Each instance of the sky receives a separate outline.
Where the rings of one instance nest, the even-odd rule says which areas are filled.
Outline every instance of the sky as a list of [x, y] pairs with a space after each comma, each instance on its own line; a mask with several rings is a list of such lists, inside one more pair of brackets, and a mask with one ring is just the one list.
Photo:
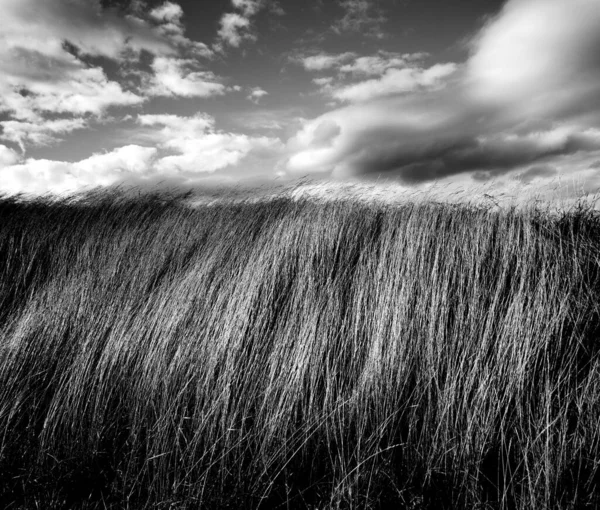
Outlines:
[[406, 189], [464, 189], [485, 185], [497, 191], [533, 195], [558, 186], [583, 196], [600, 190], [600, 0], [309, 0], [302, 2], [287, 0], [0, 0], [0, 194], [65, 194], [114, 185], [151, 189], [176, 187], [180, 189], [294, 182], [300, 180], [393, 183]]

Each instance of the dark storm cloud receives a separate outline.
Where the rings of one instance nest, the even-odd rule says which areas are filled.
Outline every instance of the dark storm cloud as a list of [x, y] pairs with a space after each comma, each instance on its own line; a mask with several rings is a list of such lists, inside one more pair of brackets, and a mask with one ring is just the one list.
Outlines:
[[[424, 133], [418, 136], [408, 133], [401, 134], [398, 130], [384, 131], [377, 129], [370, 133], [366, 132], [361, 140], [347, 156], [343, 164], [336, 167], [337, 176], [354, 176], [364, 174], [367, 168], [369, 173], [382, 174], [392, 174], [408, 182], [417, 182], [435, 179], [470, 171], [489, 170], [488, 176], [492, 177], [523, 166], [561, 156], [568, 156], [583, 152], [600, 151], [600, 131], [592, 130], [577, 132], [550, 128], [544, 131], [538, 131], [521, 135], [501, 133], [484, 135], [473, 132], [465, 135], [458, 133], [431, 132], [429, 139]], [[408, 138], [412, 138], [411, 144], [406, 143]]]

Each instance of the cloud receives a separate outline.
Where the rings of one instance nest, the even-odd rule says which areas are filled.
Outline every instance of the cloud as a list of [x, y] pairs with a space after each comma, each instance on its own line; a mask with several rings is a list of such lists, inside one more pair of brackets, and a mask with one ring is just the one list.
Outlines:
[[545, 116], [581, 113], [591, 105], [600, 103], [600, 6], [597, 0], [511, 0], [505, 4], [500, 13], [490, 21], [472, 42], [472, 54], [467, 64], [466, 84], [471, 97], [479, 103], [495, 105], [519, 116]]
[[[40, 3], [35, 0], [6, 0], [0, 26], [0, 140], [19, 145], [24, 154], [26, 147], [53, 144], [66, 134], [84, 128], [105, 115], [108, 108], [140, 105], [152, 97], [208, 97], [223, 94], [230, 90], [242, 90], [239, 86], [227, 87], [218, 76], [207, 70], [200, 59], [212, 57], [213, 53], [205, 44], [187, 39], [182, 21], [184, 13], [179, 3], [167, 1], [151, 9], [143, 2], [138, 2], [125, 12], [114, 9], [102, 9], [96, 0], [49, 0]], [[175, 185], [196, 182], [200, 177], [225, 169], [229, 170], [241, 162], [251, 170], [268, 160], [280, 158], [283, 145], [278, 138], [217, 131], [213, 117], [200, 114], [192, 117], [181, 117], [174, 115], [138, 115], [136, 129], [128, 135], [136, 143], [75, 162], [26, 158], [5, 145], [0, 145], [0, 190], [4, 192], [61, 193], [77, 191], [87, 187], [106, 186], [121, 183], [133, 184], [156, 183], [166, 180]], [[262, 1], [234, 0], [233, 5], [246, 17], [254, 16], [263, 6]], [[123, 67], [138, 77], [135, 84], [124, 85], [118, 81]], [[250, 90], [250, 97], [256, 101], [267, 93], [258, 87]], [[112, 68], [110, 78], [104, 69]], [[149, 62], [148, 72], [141, 70]], [[113, 61], [107, 67], [106, 59]]]
[[413, 67], [430, 55], [422, 52], [409, 54], [403, 54], [379, 50], [376, 54], [364, 56], [359, 56], [354, 52], [347, 52], [336, 54], [322, 52], [314, 55], [308, 55], [296, 54], [291, 56], [290, 60], [301, 65], [308, 71], [315, 71], [334, 70], [341, 75], [341, 79], [349, 75], [356, 76], [380, 76], [390, 69], [398, 69], [408, 67]]
[[263, 2], [259, 0], [232, 0], [232, 5], [236, 8], [241, 10], [246, 17], [252, 16], [258, 13], [258, 12], [263, 6]]
[[256, 104], [258, 104], [261, 98], [269, 94], [268, 92], [259, 87], [254, 87], [250, 92], [248, 96], [247, 95], [247, 99], [255, 103]]
[[161, 130], [152, 130], [148, 135], [151, 141], [155, 141], [159, 142], [164, 146], [174, 148], [182, 141], [190, 140], [195, 138], [199, 138], [214, 128], [215, 120], [210, 115], [199, 113], [190, 117], [184, 117], [173, 114], [146, 114], [138, 115], [137, 120], [138, 124], [142, 126], [161, 127]]
[[[305, 123], [298, 133], [287, 142], [290, 155], [285, 164], [290, 173], [321, 173], [340, 177], [378, 175], [398, 178], [406, 183], [447, 182], [448, 177], [463, 183], [507, 177], [514, 185], [516, 177], [533, 184], [557, 177], [537, 170], [552, 167], [561, 175], [577, 174], [597, 183], [589, 169], [600, 154], [600, 61], [597, 50], [600, 45], [600, 11], [597, 0], [509, 0], [495, 18], [491, 18], [472, 40], [469, 58], [463, 64], [437, 64], [428, 68], [415, 61], [403, 67], [389, 67], [378, 77], [349, 85], [339, 77], [321, 84], [325, 93], [354, 104], [336, 109]], [[386, 64], [376, 59], [356, 60], [344, 64], [344, 72], [356, 76], [382, 70]], [[326, 146], [318, 143], [316, 134], [324, 123], [338, 126], [337, 133]]]
[[[126, 50], [139, 53], [142, 49], [157, 54], [174, 54], [176, 50], [172, 42], [161, 31], [161, 25], [155, 26], [143, 20], [140, 16], [132, 14], [123, 16], [112, 10], [102, 10], [96, 1], [46, 0], [42, 2], [35, 0], [3, 0], [0, 27], [5, 48], [19, 47], [45, 54], [48, 44], [52, 48], [66, 40], [76, 47], [82, 54], [117, 59], [124, 57]], [[164, 20], [173, 22], [173, 18]]]
[[285, 130], [285, 132], [290, 134], [294, 133], [301, 124], [301, 116], [303, 112], [302, 108], [289, 106], [280, 108], [256, 108], [241, 112], [236, 115], [234, 120], [235, 124], [246, 131], [276, 131]]
[[[41, 114], [67, 114], [78, 115], [91, 114], [99, 116], [110, 106], [129, 106], [141, 104], [145, 99], [135, 93], [124, 90], [119, 83], [109, 80], [102, 69], [98, 67], [88, 67], [74, 57], [67, 55], [58, 55], [54, 58], [47, 54], [43, 55], [37, 52], [20, 49], [0, 56], [0, 111], [8, 112], [16, 119], [32, 121], [38, 121]], [[20, 64], [12, 65], [13, 62], [26, 62], [27, 69], [19, 69]], [[44, 66], [48, 66], [49, 70], [45, 71]], [[48, 50], [53, 46], [49, 42]]]
[[151, 96], [205, 97], [225, 94], [226, 88], [211, 71], [196, 71], [190, 70], [197, 66], [197, 61], [189, 59], [180, 59], [165, 57], [156, 57], [151, 66], [154, 72], [143, 92]]
[[326, 120], [317, 125], [312, 134], [311, 146], [315, 148], [331, 147], [333, 142], [341, 133], [341, 128], [334, 120]]
[[[233, 47], [239, 47], [243, 42], [248, 41], [253, 42], [258, 38], [253, 30], [252, 23], [252, 18], [258, 14], [266, 5], [265, 0], [232, 0], [232, 6], [240, 12], [230, 12], [223, 15], [220, 20], [220, 27], [218, 33], [218, 41], [215, 47], [217, 51], [222, 51], [223, 43]], [[274, 12], [281, 14], [276, 8]]]
[[356, 54], [352, 52], [344, 52], [346, 53], [336, 54], [321, 53], [309, 56], [296, 56], [291, 59], [301, 64], [308, 71], [321, 71], [339, 67], [343, 63], [355, 58]]
[[552, 177], [557, 175], [558, 173], [557, 169], [549, 165], [538, 165], [529, 168], [523, 172], [520, 173], [514, 176], [515, 180], [516, 180], [525, 184], [529, 184], [537, 179], [544, 178]]
[[383, 38], [384, 34], [381, 26], [387, 22], [387, 19], [376, 5], [373, 0], [342, 0], [338, 3], [345, 11], [343, 17], [338, 20], [333, 24], [332, 29], [339, 34], [345, 32], [361, 32], [366, 35], [374, 36], [378, 38]]
[[0, 170], [7, 166], [11, 166], [15, 164], [19, 161], [19, 155], [15, 151], [4, 145], [0, 144]]
[[[81, 45], [82, 50], [96, 55], [115, 56], [117, 44], [110, 36], [118, 38], [123, 25], [118, 23], [114, 33], [107, 29], [108, 35], [104, 35], [108, 42], [98, 33], [101, 28], [93, 26], [88, 14], [79, 3], [74, 4], [74, 17], [81, 16], [83, 28], [89, 28], [89, 34], [66, 26], [63, 34], [58, 19], [64, 4], [56, 0], [43, 3], [39, 8], [26, 0], [16, 4], [9, 0], [4, 9], [0, 29], [1, 36], [0, 53], [0, 111], [9, 112], [15, 119], [38, 122], [42, 113], [83, 115], [87, 114], [100, 115], [108, 107], [114, 105], [133, 105], [142, 103], [143, 98], [133, 92], [124, 90], [119, 83], [109, 80], [101, 68], [87, 65], [64, 43], [68, 36]], [[78, 19], [73, 19], [73, 26], [79, 26]], [[28, 16], [34, 8], [37, 16]], [[129, 43], [122, 39], [123, 48]]]
[[[214, 74], [203, 69], [198, 60], [213, 55], [205, 44], [187, 39], [182, 21], [183, 13], [181, 5], [168, 1], [152, 9], [142, 2], [135, 2], [126, 14], [115, 9], [102, 9], [97, 0], [48, 0], [41, 2], [34, 0], [4, 0], [0, 29], [0, 112], [9, 117], [2, 124], [0, 139], [19, 144], [23, 152], [28, 145], [46, 145], [60, 140], [60, 136], [89, 125], [90, 118], [103, 118], [108, 108], [140, 106], [152, 96], [205, 97], [223, 94], [227, 89]], [[132, 74], [142, 77], [142, 86], [120, 84], [118, 71], [109, 78], [99, 63], [108, 58], [120, 66], [133, 68]], [[144, 51], [152, 55], [151, 76], [136, 68]]]
[[[31, 0], [4, 0], [0, 27], [0, 111], [7, 112], [16, 120], [40, 124], [43, 115], [50, 114], [82, 116], [88, 114], [99, 116], [110, 106], [129, 106], [141, 104], [145, 99], [134, 92], [125, 89], [117, 82], [109, 79], [102, 68], [87, 64], [82, 56], [104, 57], [119, 61], [130, 58], [132, 54], [146, 50], [158, 54], [173, 54], [177, 51], [161, 24], [155, 26], [133, 15], [119, 16], [111, 10], [102, 11], [96, 2], [53, 0], [38, 2]], [[168, 3], [163, 6], [162, 19], [171, 24], [180, 19], [175, 4]], [[43, 140], [43, 133], [37, 128], [29, 138]], [[52, 132], [57, 124], [46, 123], [48, 133]], [[74, 121], [63, 119], [65, 123]]]
[[73, 119], [64, 119], [48, 120], [42, 119], [37, 122], [28, 122], [12, 120], [0, 122], [2, 129], [0, 133], [0, 139], [17, 144], [24, 153], [27, 145], [43, 146], [52, 144], [60, 140], [60, 136], [85, 127], [87, 122], [81, 118], [75, 118]]
[[458, 67], [453, 62], [444, 64], [437, 64], [427, 69], [417, 68], [388, 69], [382, 77], [332, 89], [331, 94], [334, 98], [342, 101], [355, 102], [368, 101], [375, 98], [420, 90], [437, 88], [443, 86], [444, 80], [455, 72]]
[[162, 22], [166, 22], [176, 24], [180, 24], [183, 13], [183, 9], [179, 5], [169, 1], [168, 1], [150, 11], [150, 17], [157, 21]]
[[286, 15], [286, 11], [281, 6], [277, 0], [272, 0], [269, 4], [269, 11], [278, 16], [282, 16]]
[[[455, 90], [443, 90], [418, 96], [401, 96], [364, 105], [359, 104], [336, 110], [307, 123], [304, 127], [288, 144], [293, 154], [287, 163], [288, 169], [295, 173], [328, 173], [342, 178], [369, 174], [393, 176], [412, 183], [438, 179], [465, 172], [487, 172], [478, 175], [492, 177], [540, 161], [583, 153], [600, 153], [600, 129], [572, 125], [548, 126], [543, 129], [522, 132], [514, 131], [499, 131], [479, 123], [477, 113], [466, 111]], [[339, 126], [338, 134], [325, 149], [316, 141], [319, 128], [324, 123]], [[390, 112], [403, 112], [397, 115], [390, 115]]]
[[156, 142], [161, 149], [176, 153], [164, 156], [154, 165], [156, 169], [167, 174], [182, 172], [194, 173], [213, 172], [239, 163], [245, 158], [253, 153], [257, 154], [274, 152], [279, 152], [282, 148], [282, 143], [278, 138], [262, 137], [253, 137], [241, 134], [219, 132], [215, 128], [215, 119], [205, 114], [198, 114], [192, 117], [182, 117], [175, 115], [138, 115], [138, 122], [142, 127], [159, 128], [146, 133], [147, 139]]
[[379, 51], [376, 55], [358, 57], [351, 63], [346, 64], [340, 67], [339, 71], [343, 73], [349, 73], [353, 75], [374, 76], [381, 76], [389, 69], [406, 67], [417, 61], [421, 60], [428, 56], [426, 53], [403, 54], [392, 52]]
[[[454, 63], [439, 63], [426, 68], [420, 61], [428, 55], [424, 53], [404, 54], [382, 51], [378, 51], [375, 55], [359, 56], [352, 52], [336, 54], [322, 53], [308, 56], [298, 55], [291, 57], [292, 61], [299, 63], [308, 71], [336, 71], [336, 76], [319, 77], [312, 81], [321, 88], [321, 92], [339, 101], [348, 102], [364, 102], [376, 98], [421, 90], [440, 88], [444, 85], [446, 79], [455, 73], [459, 67]], [[356, 81], [358, 77], [373, 76], [373, 78]]]
[[239, 47], [242, 42], [247, 40], [254, 41], [257, 37], [250, 31], [250, 19], [237, 13], [226, 13], [220, 20], [220, 27], [218, 34], [221, 40], [234, 47]]
[[49, 193], [58, 194], [71, 193], [99, 186], [108, 186], [125, 181], [129, 178], [135, 177], [139, 178], [150, 166], [157, 153], [157, 148], [129, 145], [104, 154], [96, 154], [86, 159], [74, 163], [41, 159], [30, 159], [20, 162], [13, 162], [2, 169], [2, 179], [0, 183], [0, 192], [11, 194], [22, 193], [38, 195]]
[[211, 57], [213, 53], [206, 44], [188, 39], [185, 35], [185, 29], [182, 22], [183, 12], [181, 6], [172, 2], [168, 1], [163, 4], [151, 10], [149, 14], [150, 18], [159, 24], [156, 29], [161, 35], [181, 49], [187, 50], [196, 56], [207, 57]]
[[328, 90], [332, 84], [335, 78], [331, 77], [318, 77], [320, 78], [315, 78], [311, 81], [317, 85], [323, 89], [321, 90]]
[[[62, 194], [76, 192], [100, 186], [127, 185], [147, 187], [163, 186], [172, 187], [194, 187], [202, 184], [210, 174], [239, 166], [238, 175], [264, 173], [265, 163], [273, 163], [280, 158], [284, 148], [280, 139], [263, 136], [255, 137], [215, 130], [215, 119], [204, 114], [185, 117], [169, 114], [156, 115], [139, 115], [137, 119], [140, 131], [137, 135], [140, 144], [127, 145], [105, 153], [97, 154], [77, 162], [70, 162], [41, 159], [23, 159], [10, 148], [0, 144], [0, 192], [11, 194], [22, 193], [37, 195], [47, 193]], [[214, 177], [223, 180], [226, 176]]]
[[128, 145], [107, 153], [101, 154], [96, 154], [76, 164], [77, 168], [83, 173], [88, 174], [101, 175], [107, 171], [113, 171], [140, 174], [147, 170], [149, 164], [155, 157], [157, 153], [157, 149], [152, 147], [143, 147], [136, 145]]

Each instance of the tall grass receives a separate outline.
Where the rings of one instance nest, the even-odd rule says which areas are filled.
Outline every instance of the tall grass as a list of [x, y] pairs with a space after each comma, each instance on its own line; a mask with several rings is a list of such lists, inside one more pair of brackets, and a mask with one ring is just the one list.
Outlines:
[[331, 203], [283, 198], [257, 203], [223, 203], [189, 208], [176, 199], [101, 194], [77, 201], [0, 199], [0, 500], [5, 508], [390, 508], [596, 508], [600, 503], [600, 317], [600, 218], [582, 207], [556, 217], [539, 210], [497, 210], [422, 202], [385, 206], [340, 200]]

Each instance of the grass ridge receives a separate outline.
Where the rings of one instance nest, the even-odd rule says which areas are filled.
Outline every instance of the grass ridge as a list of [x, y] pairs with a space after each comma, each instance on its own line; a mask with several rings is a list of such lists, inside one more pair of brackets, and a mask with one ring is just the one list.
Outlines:
[[420, 202], [385, 205], [342, 200], [327, 202], [283, 197], [263, 202], [216, 203], [190, 207], [178, 196], [100, 193], [74, 200], [0, 198], [0, 500], [6, 508], [205, 508], [590, 508], [600, 506], [600, 360], [599, 356], [600, 216], [583, 205], [557, 215], [539, 209], [491, 208]]

